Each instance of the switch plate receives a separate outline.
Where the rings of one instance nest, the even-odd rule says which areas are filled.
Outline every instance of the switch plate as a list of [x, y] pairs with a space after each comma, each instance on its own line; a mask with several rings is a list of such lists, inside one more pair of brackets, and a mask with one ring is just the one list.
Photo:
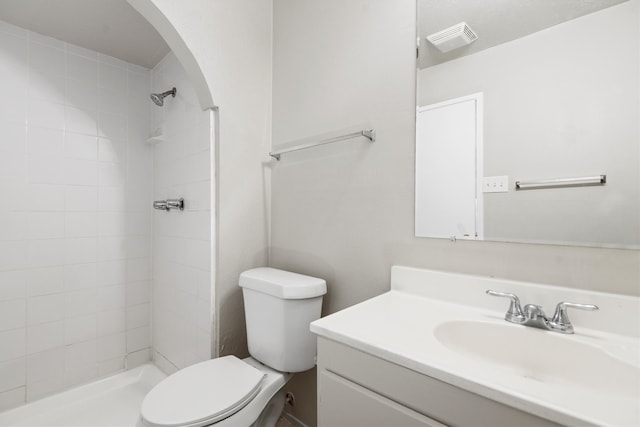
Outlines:
[[492, 176], [488, 177], [483, 177], [483, 192], [487, 193], [509, 192], [508, 185], [508, 176]]

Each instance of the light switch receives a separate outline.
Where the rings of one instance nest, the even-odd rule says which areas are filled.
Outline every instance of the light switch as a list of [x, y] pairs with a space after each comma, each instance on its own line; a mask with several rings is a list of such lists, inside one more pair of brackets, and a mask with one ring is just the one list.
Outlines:
[[508, 192], [508, 176], [492, 176], [488, 177], [483, 177], [483, 192], [485, 193]]

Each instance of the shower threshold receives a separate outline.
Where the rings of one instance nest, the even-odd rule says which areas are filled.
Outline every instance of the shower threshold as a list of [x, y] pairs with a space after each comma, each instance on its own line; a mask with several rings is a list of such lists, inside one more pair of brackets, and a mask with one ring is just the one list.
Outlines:
[[0, 426], [46, 426], [85, 427], [92, 426], [133, 427], [142, 425], [139, 415], [142, 401], [145, 395], [166, 376], [154, 364], [146, 364], [130, 370], [38, 400], [0, 414]]

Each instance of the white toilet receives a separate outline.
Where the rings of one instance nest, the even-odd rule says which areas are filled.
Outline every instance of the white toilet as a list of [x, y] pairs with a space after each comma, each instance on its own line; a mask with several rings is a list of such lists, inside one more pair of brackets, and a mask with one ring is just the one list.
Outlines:
[[242, 272], [238, 284], [243, 288], [248, 346], [251, 357], [241, 360], [233, 355], [210, 360], [187, 367], [166, 378], [149, 392], [142, 403], [141, 416], [144, 425], [158, 427], [180, 426], [187, 427], [209, 426], [226, 427], [273, 426], [282, 412], [285, 398], [283, 388], [294, 372], [302, 372], [314, 367], [316, 354], [316, 340], [309, 330], [309, 324], [321, 316], [322, 297], [326, 292], [326, 282], [321, 279], [271, 268], [258, 268]]

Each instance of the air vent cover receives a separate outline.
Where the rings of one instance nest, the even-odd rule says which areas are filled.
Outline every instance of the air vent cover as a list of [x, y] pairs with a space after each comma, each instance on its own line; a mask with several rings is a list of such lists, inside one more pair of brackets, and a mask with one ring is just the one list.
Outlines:
[[477, 34], [464, 22], [460, 23], [433, 34], [427, 36], [427, 40], [433, 44], [438, 49], [442, 52], [448, 52], [452, 50], [472, 43], [478, 38]]

